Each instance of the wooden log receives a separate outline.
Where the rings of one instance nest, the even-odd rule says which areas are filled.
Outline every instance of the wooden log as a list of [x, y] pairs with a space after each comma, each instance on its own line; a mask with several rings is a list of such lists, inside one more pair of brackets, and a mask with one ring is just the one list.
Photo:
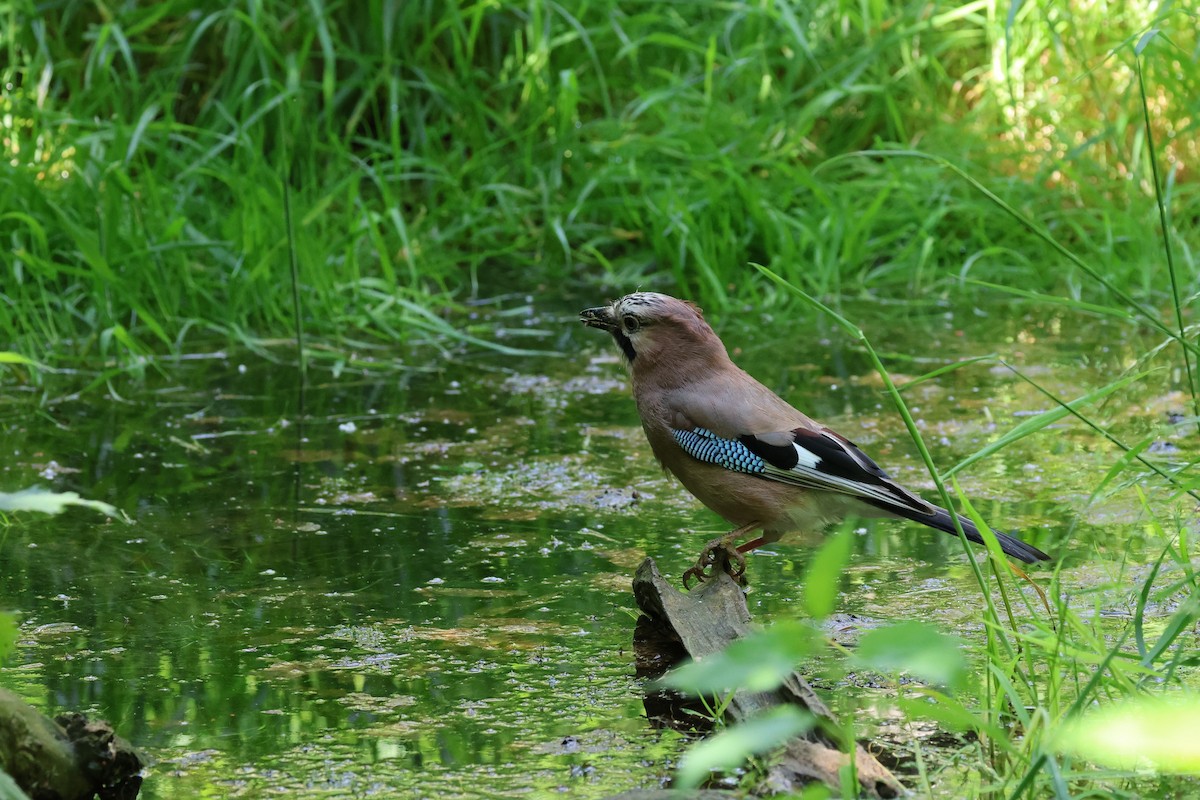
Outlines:
[[81, 713], [64, 714], [51, 721], [13, 692], [0, 689], [0, 767], [31, 797], [64, 800], [89, 800], [97, 796], [104, 800], [133, 800], [140, 790], [142, 762], [137, 752], [104, 721], [88, 721]]
[[[647, 558], [638, 569], [633, 582], [634, 597], [644, 616], [639, 620], [634, 643], [640, 676], [655, 677], [686, 658], [701, 659], [754, 632], [742, 589], [724, 571], [687, 594], [679, 591], [659, 573], [653, 560]], [[783, 704], [792, 704], [830, 724], [816, 726], [801, 737], [793, 739], [771, 763], [764, 784], [768, 792], [790, 792], [816, 780], [837, 789], [840, 771], [849, 764], [848, 748], [830, 732], [842, 730], [826, 705], [798, 673], [793, 672], [778, 689], [767, 692], [737, 691], [727, 707], [726, 718], [729, 723], [744, 721]], [[861, 796], [872, 798], [894, 798], [905, 792], [898, 780], [864, 748], [855, 743], [855, 763]], [[648, 715], [664, 715], [673, 720], [696, 720], [696, 716], [664, 708], [662, 696], [647, 699]]]

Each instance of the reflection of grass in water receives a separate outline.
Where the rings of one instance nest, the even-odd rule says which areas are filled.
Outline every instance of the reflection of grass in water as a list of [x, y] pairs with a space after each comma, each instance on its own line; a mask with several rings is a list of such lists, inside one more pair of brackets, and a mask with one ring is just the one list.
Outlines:
[[[485, 732], [464, 732], [462, 740], [441, 728], [397, 723], [375, 723], [285, 751], [267, 764], [238, 764], [211, 751], [189, 760], [176, 775], [174, 759], [162, 766], [173, 771], [169, 779], [155, 777], [153, 798], [190, 798], [219, 787], [224, 798], [273, 796], [331, 798], [370, 796], [403, 797], [433, 796], [454, 800], [566, 796], [598, 799], [611, 795], [604, 786], [656, 784], [663, 776], [644, 767], [644, 761], [663, 763], [677, 753], [680, 737], [671, 733], [651, 735], [622, 726], [575, 733], [535, 735], [509, 753], [505, 742], [510, 723]], [[472, 765], [474, 760], [485, 760], [486, 766]]]
[[[551, 622], [533, 626], [520, 619], [493, 626], [485, 613], [468, 629], [395, 629], [385, 623], [337, 630], [333, 636], [368, 647], [344, 660], [345, 665], [305, 670], [293, 685], [293, 694], [308, 700], [301, 713], [325, 719], [324, 729], [295, 746], [282, 739], [278, 748], [239, 765], [239, 757], [214, 753], [194, 758], [173, 748], [163, 752], [170, 774], [156, 776], [153, 785], [157, 797], [189, 797], [197, 785], [232, 783], [231, 796], [256, 796], [285, 790], [295, 797], [352, 796], [374, 792], [397, 797], [420, 796], [434, 789], [438, 797], [527, 797], [531, 786], [551, 791], [558, 785], [625, 785], [639, 780], [647, 757], [663, 761], [676, 751], [678, 738], [651, 733], [638, 715], [640, 703], [625, 660], [604, 656], [616, 641], [580, 636], [578, 625]], [[366, 662], [381, 647], [406, 657], [379, 664]]]

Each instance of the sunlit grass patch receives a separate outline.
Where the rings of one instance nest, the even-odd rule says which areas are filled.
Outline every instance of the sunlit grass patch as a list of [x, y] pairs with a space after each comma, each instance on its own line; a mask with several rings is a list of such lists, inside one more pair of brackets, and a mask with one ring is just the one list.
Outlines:
[[[799, 6], [647, 3], [633, 9], [611, 0], [574, 9], [543, 4], [258, 5], [253, 13], [174, 0], [153, 7], [13, 4], [0, 42], [10, 56], [0, 70], [4, 208], [0, 233], [13, 258], [3, 289], [0, 335], [31, 358], [63, 350], [122, 361], [185, 347], [199, 333], [250, 343], [304, 332], [309, 343], [386, 345], [399, 339], [485, 346], [488, 330], [465, 331], [461, 300], [516, 289], [552, 304], [574, 283], [670, 288], [718, 308], [732, 301], [782, 302], [746, 265], [761, 262], [817, 296], [946, 297], [960, 275], [1095, 302], [1073, 267], [936, 165], [891, 159], [825, 162], [861, 150], [916, 149], [959, 166], [1131, 293], [1163, 296], [1154, 191], [1160, 189], [1182, 288], [1195, 273], [1195, 123], [1200, 86], [1194, 20], [1183, 10], [1085, 4], [1069, 8], [998, 4], [865, 6], [836, 0]], [[1145, 154], [1149, 136], [1160, 153], [1158, 181]]]

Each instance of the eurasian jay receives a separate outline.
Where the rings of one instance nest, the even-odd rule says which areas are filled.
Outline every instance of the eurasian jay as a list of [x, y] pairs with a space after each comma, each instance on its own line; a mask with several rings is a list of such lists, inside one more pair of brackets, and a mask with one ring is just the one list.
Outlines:
[[[745, 570], [744, 554], [796, 530], [818, 530], [848, 514], [902, 517], [956, 536], [951, 514], [899, 485], [851, 441], [800, 412], [734, 364], [721, 341], [694, 304], [659, 293], [637, 292], [579, 314], [583, 324], [610, 332], [627, 360], [634, 397], [644, 431], [655, 457], [702, 503], [737, 527], [707, 544], [696, 564], [684, 573], [684, 585], [692, 578], [705, 579], [708, 568], [719, 562], [727, 570], [731, 556], [738, 564], [737, 576]], [[1006, 555], [1027, 563], [1049, 559], [1044, 552], [998, 530], [994, 533]], [[969, 541], [983, 543], [980, 531], [965, 516], [958, 517]], [[758, 529], [760, 536], [734, 548], [734, 543]]]

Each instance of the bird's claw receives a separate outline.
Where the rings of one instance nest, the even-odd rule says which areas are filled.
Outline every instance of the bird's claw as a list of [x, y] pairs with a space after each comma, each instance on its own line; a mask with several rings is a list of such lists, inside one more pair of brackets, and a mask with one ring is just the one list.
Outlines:
[[689, 582], [693, 578], [702, 583], [714, 574], [712, 568], [719, 565], [719, 569], [727, 573], [740, 584], [746, 569], [746, 558], [731, 542], [724, 539], [714, 539], [702, 550], [696, 564], [683, 573], [682, 580], [685, 589], [690, 589]]

